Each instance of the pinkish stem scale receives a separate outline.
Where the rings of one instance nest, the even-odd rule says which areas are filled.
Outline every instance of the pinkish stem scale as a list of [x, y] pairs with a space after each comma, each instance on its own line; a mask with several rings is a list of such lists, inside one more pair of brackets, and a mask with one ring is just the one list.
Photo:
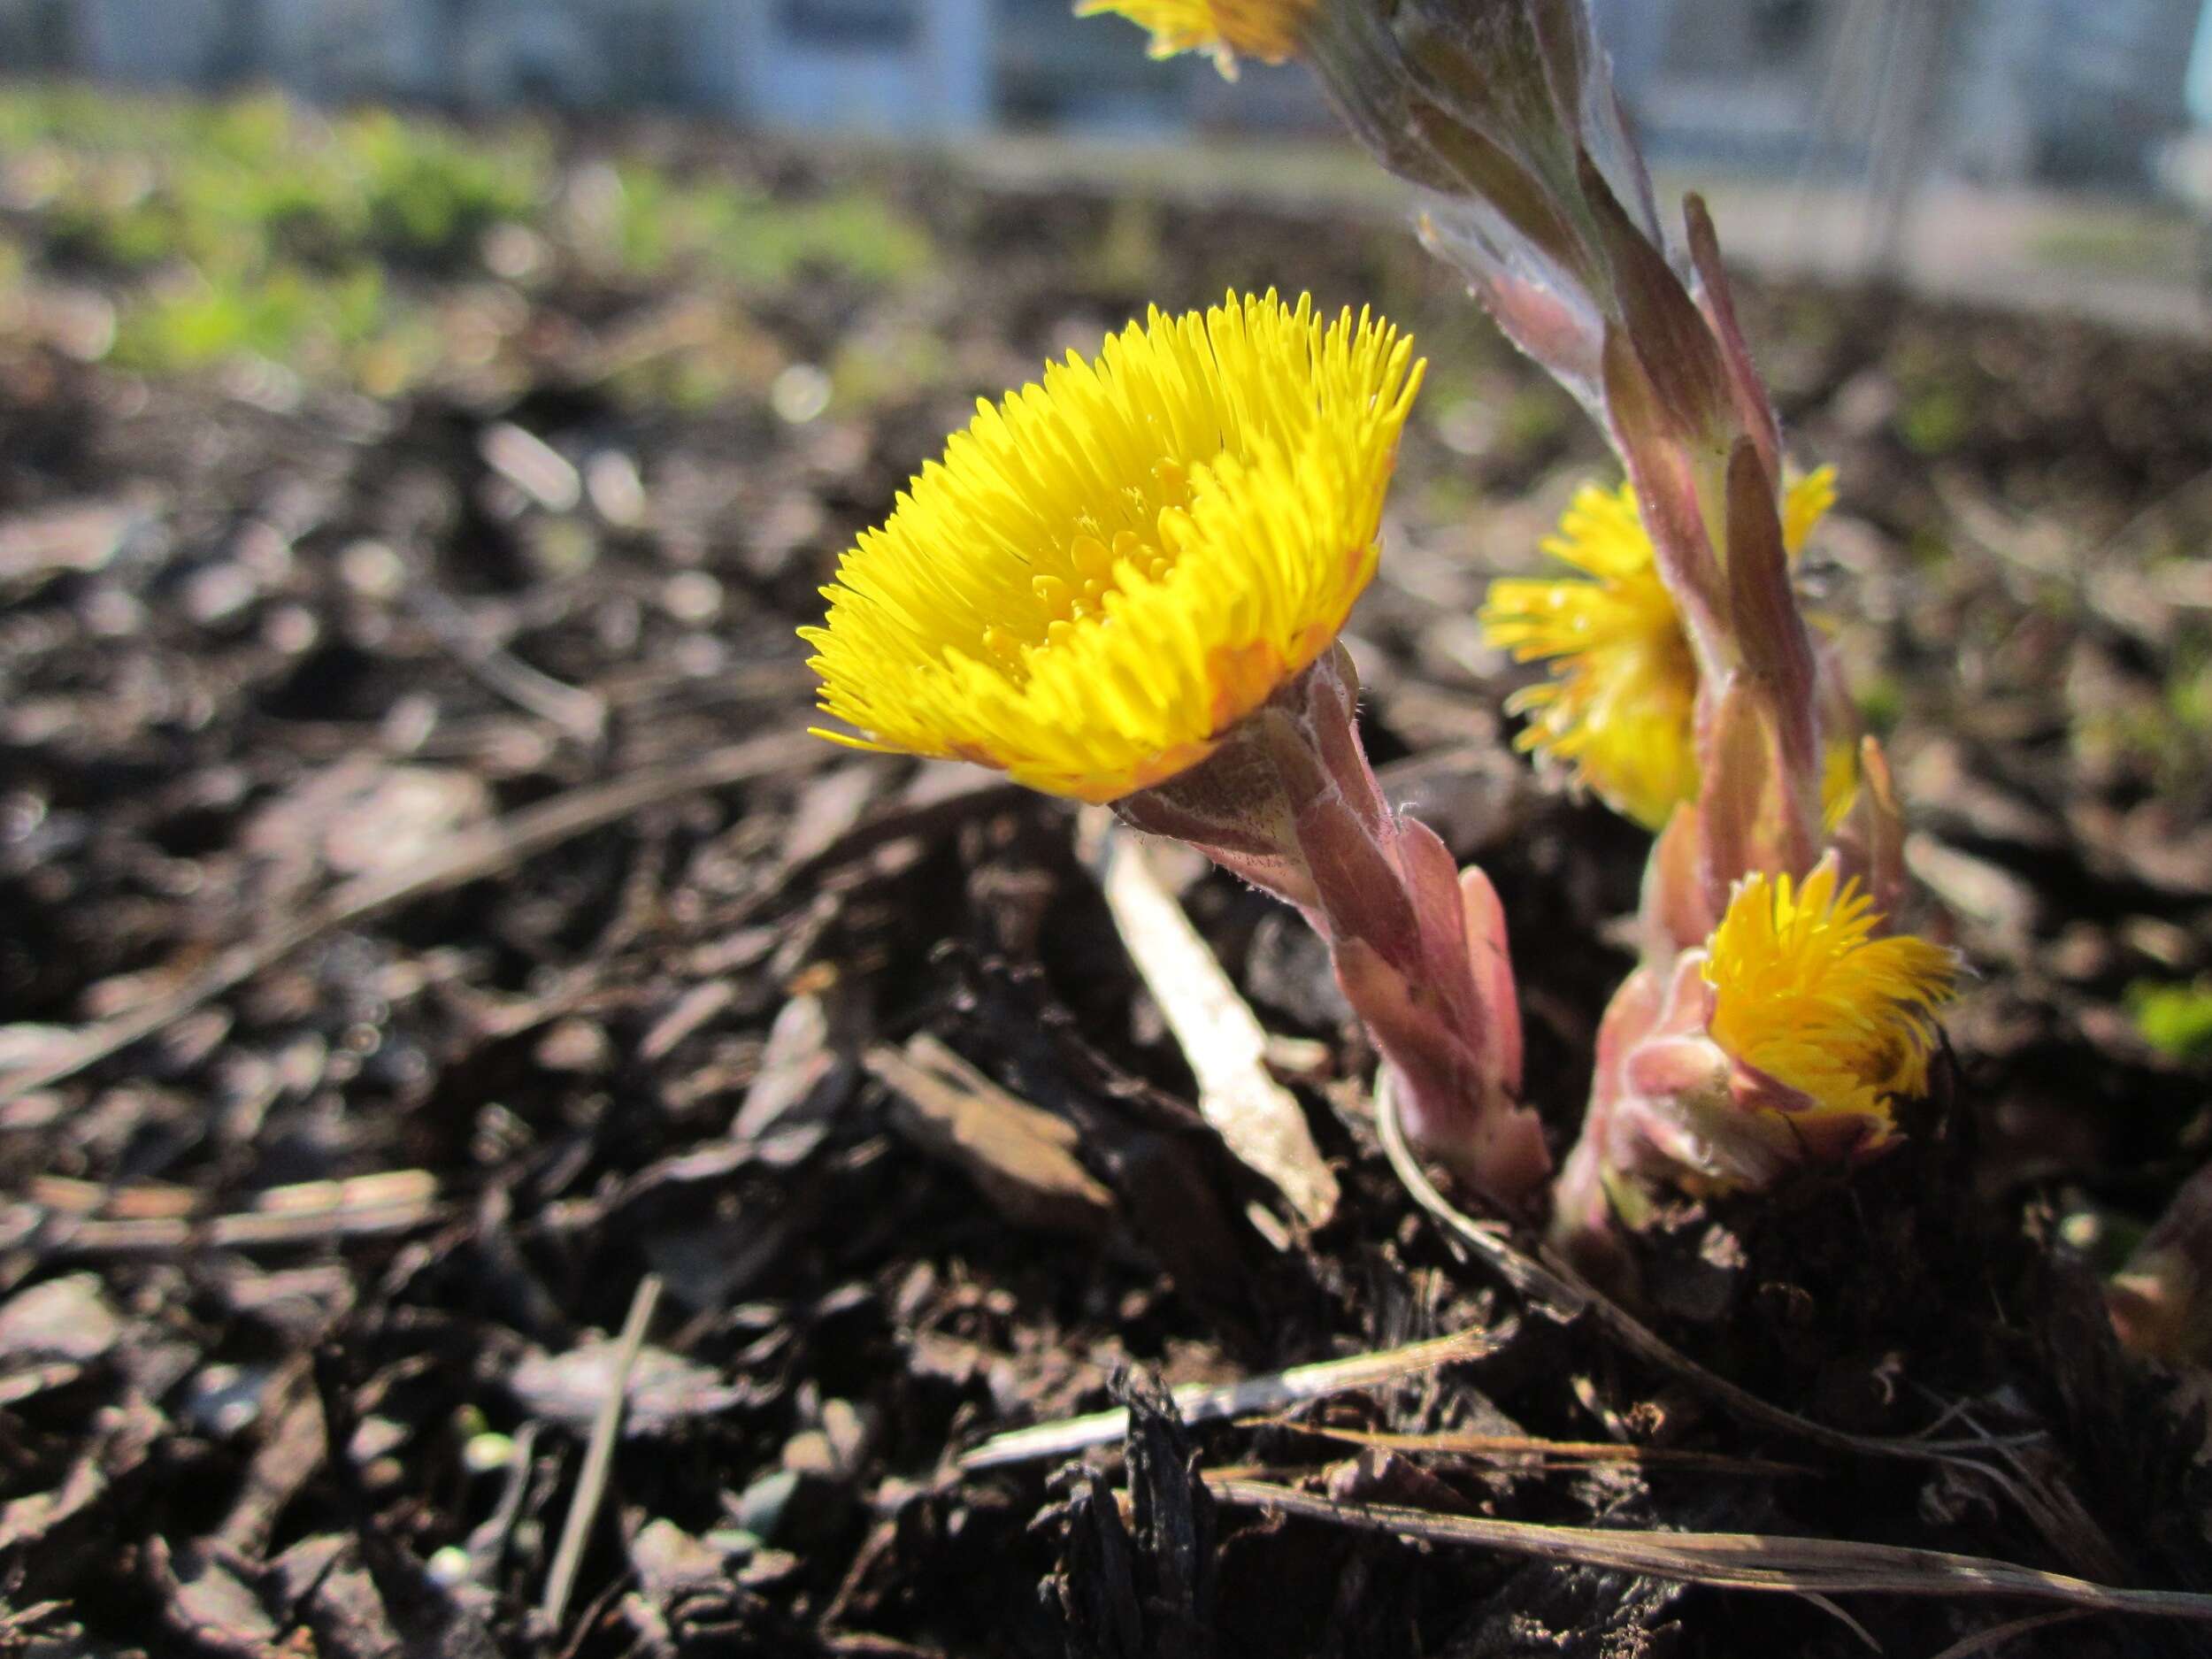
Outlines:
[[1268, 703], [1226, 734], [1213, 757], [1163, 784], [1121, 799], [1115, 809], [1133, 827], [1192, 842], [1225, 868], [1298, 907], [1330, 946], [1338, 982], [1393, 1071], [1408, 1133], [1462, 1178], [1507, 1207], [1523, 1206], [1550, 1173], [1550, 1162], [1536, 1116], [1517, 1103], [1521, 1066], [1518, 1013], [1501, 908], [1486, 878], [1472, 867], [1461, 875], [1448, 849], [1428, 827], [1388, 808], [1359, 742], [1356, 722], [1356, 678], [1340, 646], [1281, 687]]

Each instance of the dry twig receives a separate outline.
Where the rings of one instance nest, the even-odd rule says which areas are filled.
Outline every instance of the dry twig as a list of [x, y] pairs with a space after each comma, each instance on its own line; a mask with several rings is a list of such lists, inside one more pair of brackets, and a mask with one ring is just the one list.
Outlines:
[[104, 1188], [58, 1177], [43, 1177], [33, 1185], [31, 1200], [5, 1208], [7, 1233], [35, 1236], [41, 1248], [53, 1255], [72, 1256], [167, 1254], [196, 1247], [219, 1249], [273, 1248], [410, 1232], [436, 1221], [442, 1213], [436, 1178], [424, 1170], [399, 1170], [335, 1180], [311, 1181], [266, 1189], [247, 1210], [212, 1216], [150, 1212], [172, 1208], [162, 1200], [190, 1198], [172, 1189]]
[[1076, 1155], [1078, 1134], [1073, 1125], [1002, 1088], [926, 1032], [910, 1040], [903, 1051], [883, 1043], [873, 1046], [863, 1057], [867, 1071], [898, 1097], [898, 1122], [918, 1144], [964, 1171], [1000, 1212], [1018, 1226], [1097, 1237], [1111, 1228], [1116, 1215], [1112, 1192], [1088, 1172]]
[[1541, 1560], [1589, 1566], [1718, 1587], [1802, 1595], [1873, 1594], [1936, 1597], [1995, 1596], [2050, 1602], [2089, 1612], [2121, 1613], [2212, 1623], [2212, 1594], [2116, 1587], [1986, 1558], [1901, 1547], [1805, 1537], [1562, 1526], [1342, 1502], [1264, 1481], [1210, 1478], [1207, 1485], [1222, 1502], [1281, 1511], [1372, 1532], [1495, 1549]]
[[2050, 1626], [2071, 1622], [2091, 1616], [2086, 1609], [2069, 1609], [2039, 1614], [2018, 1619], [1975, 1633], [1947, 1647], [1933, 1659], [1974, 1659], [1975, 1655], [1992, 1652], [2017, 1637]]
[[1448, 1431], [1420, 1433], [1363, 1431], [1280, 1417], [1261, 1420], [1272, 1426], [1348, 1444], [1388, 1450], [1464, 1456], [1510, 1466], [1533, 1465], [1546, 1469], [1613, 1464], [1689, 1469], [1768, 1479], [1809, 1475], [1813, 1471], [1777, 1462], [1622, 1441], [1563, 1441], [1532, 1436], [1489, 1434]]
[[[1187, 1385], [1171, 1391], [1176, 1409], [1187, 1423], [1283, 1410], [1348, 1390], [1377, 1386], [1442, 1365], [1482, 1358], [1501, 1350], [1517, 1329], [1510, 1319], [1490, 1329], [1464, 1332], [1395, 1348], [1307, 1365], [1229, 1385]], [[1129, 1424], [1127, 1411], [1118, 1409], [998, 1434], [963, 1455], [959, 1466], [970, 1471], [1070, 1454], [1125, 1436]]]
[[661, 1293], [662, 1280], [649, 1272], [639, 1281], [621, 1332], [605, 1395], [601, 1401], [541, 1602], [540, 1612], [550, 1631], [559, 1630], [591, 1527], [604, 1491], [632, 1373]]

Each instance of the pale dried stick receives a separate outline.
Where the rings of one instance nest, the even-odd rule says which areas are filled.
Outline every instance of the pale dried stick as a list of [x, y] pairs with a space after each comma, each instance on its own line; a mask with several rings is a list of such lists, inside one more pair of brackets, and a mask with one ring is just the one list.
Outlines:
[[2212, 1594], [2117, 1587], [1987, 1558], [1904, 1547], [1805, 1537], [1562, 1526], [1348, 1502], [1257, 1479], [1208, 1478], [1207, 1486], [1218, 1500], [1237, 1506], [1270, 1509], [1372, 1532], [1490, 1548], [1542, 1560], [1590, 1566], [1724, 1588], [1796, 1594], [1880, 1594], [1930, 1597], [1992, 1596], [2050, 1602], [2093, 1612], [2122, 1613], [2212, 1623]]
[[628, 1383], [661, 1293], [662, 1282], [657, 1274], [647, 1273], [639, 1282], [618, 1339], [605, 1395], [601, 1400], [539, 1609], [549, 1630], [559, 1631], [592, 1524], [603, 1496], [626, 1403]]
[[[165, 1254], [190, 1248], [248, 1249], [405, 1233], [434, 1223], [442, 1214], [436, 1178], [426, 1171], [402, 1170], [334, 1180], [311, 1181], [265, 1190], [247, 1210], [209, 1216], [178, 1214], [96, 1215], [92, 1210], [104, 1197], [120, 1208], [142, 1196], [128, 1187], [107, 1193], [88, 1184], [45, 1179], [28, 1201], [0, 1210], [8, 1235], [27, 1237], [50, 1256]], [[82, 1187], [84, 1202], [58, 1202], [39, 1194], [50, 1188], [56, 1197], [71, 1196]]]
[[[1346, 1391], [1381, 1385], [1448, 1363], [1480, 1359], [1502, 1349], [1515, 1333], [1516, 1323], [1509, 1320], [1490, 1329], [1464, 1332], [1395, 1348], [1313, 1363], [1227, 1385], [1187, 1385], [1171, 1391], [1177, 1411], [1187, 1423], [1280, 1411]], [[1064, 1455], [1125, 1437], [1129, 1425], [1125, 1409], [1117, 1409], [997, 1434], [964, 1455], [958, 1462], [964, 1470], [975, 1471], [1019, 1462]]]
[[1337, 1179], [1322, 1157], [1297, 1099], [1271, 1076], [1265, 1064], [1266, 1033], [1180, 906], [1161, 882], [1139, 837], [1112, 822], [1101, 809], [1094, 818], [1087, 814], [1086, 834], [1097, 834], [1099, 881], [1121, 938], [1197, 1079], [1200, 1111], [1236, 1157], [1274, 1185], [1309, 1229], [1327, 1225], [1340, 1197]]

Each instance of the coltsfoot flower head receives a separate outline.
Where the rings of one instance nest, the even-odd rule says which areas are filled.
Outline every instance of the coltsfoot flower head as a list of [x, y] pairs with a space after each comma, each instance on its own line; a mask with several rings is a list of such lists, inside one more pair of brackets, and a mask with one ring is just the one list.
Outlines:
[[1918, 937], [1882, 933], [1885, 918], [1832, 853], [1801, 880], [1755, 873], [1738, 882], [1721, 921], [1703, 947], [1638, 971], [1617, 995], [1601, 1029], [1592, 1110], [1561, 1182], [1556, 1230], [1566, 1240], [1602, 1241], [1613, 1212], [1639, 1225], [1646, 1184], [1664, 1180], [1693, 1190], [1767, 1188], [1789, 1166], [1806, 1162], [1847, 1163], [1883, 1151], [1898, 1141], [1893, 1102], [1925, 1094], [1937, 1033], [1934, 1011], [1953, 995], [1959, 964], [1952, 952]]
[[989, 404], [911, 482], [889, 518], [841, 558], [824, 626], [800, 631], [814, 648], [821, 709], [858, 730], [821, 734], [860, 748], [977, 762], [1046, 792], [1104, 803], [1171, 777], [1208, 756], [1224, 733], [1328, 649], [1374, 571], [1381, 508], [1401, 430], [1421, 374], [1408, 337], [1364, 312], [1324, 324], [1307, 298], [1287, 307], [1271, 292], [1174, 318], [1155, 309], [1086, 362], [1071, 352], [1035, 383]]
[[[1517, 692], [1508, 707], [1530, 716], [1517, 745], [1571, 768], [1576, 779], [1610, 806], [1648, 828], [1659, 829], [1677, 805], [1695, 798], [1699, 778], [1694, 728], [1698, 668], [1677, 606], [1662, 579], [1632, 488], [1625, 483], [1612, 490], [1587, 485], [1578, 491], [1543, 550], [1581, 574], [1493, 582], [1480, 614], [1486, 640], [1522, 662], [1547, 662], [1550, 678]], [[1824, 467], [1790, 484], [1783, 507], [1784, 540], [1791, 554], [1796, 554], [1834, 500], [1833, 469]], [[1847, 772], [1829, 786], [1847, 795], [1851, 779]]]
[[1148, 31], [1150, 56], [1163, 58], [1190, 50], [1208, 52], [1225, 76], [1233, 79], [1238, 53], [1275, 65], [1292, 58], [1318, 0], [1079, 0], [1077, 16], [1118, 13]]
[[[1715, 993], [1709, 1033], [1740, 1068], [1805, 1100], [1799, 1122], [1858, 1120], [1870, 1147], [1893, 1134], [1889, 1102], [1924, 1094], [1935, 1031], [1932, 1010], [1953, 995], [1958, 964], [1951, 951], [1911, 935], [1876, 936], [1882, 919], [1854, 879], [1840, 879], [1832, 858], [1796, 884], [1787, 876], [1751, 875], [1740, 884], [1709, 946], [1701, 973]], [[1742, 1091], [1755, 1101], [1763, 1091], [1752, 1085]]]

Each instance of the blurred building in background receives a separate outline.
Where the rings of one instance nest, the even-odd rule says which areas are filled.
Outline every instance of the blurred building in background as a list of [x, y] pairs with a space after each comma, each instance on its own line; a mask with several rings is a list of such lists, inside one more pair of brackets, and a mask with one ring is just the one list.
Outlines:
[[[1201, 60], [1148, 61], [1127, 24], [1073, 19], [1066, 0], [0, 0], [0, 67], [28, 73], [73, 73], [125, 82], [213, 87], [268, 80], [315, 99], [401, 98], [478, 110], [516, 104], [683, 108], [779, 127], [951, 136], [1014, 125], [1155, 134], [1195, 129], [1329, 130], [1328, 115], [1302, 74], [1259, 71], [1227, 89]], [[1790, 175], [1945, 169], [1984, 180], [2144, 185], [2159, 145], [2189, 126], [2188, 69], [2208, 0], [1593, 0], [1623, 93], [1655, 157]]]
[[2175, 0], [1983, 0], [1974, 10], [1967, 55], [1978, 72], [1964, 81], [1955, 132], [1958, 158], [1980, 176], [2032, 176], [2062, 182], [2143, 179], [2156, 148], [2190, 123], [2188, 84], [2193, 46], [2212, 19], [2212, 6]]
[[1622, 91], [1655, 156], [1799, 175], [1894, 165], [1884, 151], [1903, 149], [1918, 167], [1941, 167], [1990, 182], [2035, 181], [2129, 186], [2147, 182], [2156, 147], [2190, 124], [2187, 83], [2193, 46], [2212, 10], [2200, 0], [1594, 0]]

